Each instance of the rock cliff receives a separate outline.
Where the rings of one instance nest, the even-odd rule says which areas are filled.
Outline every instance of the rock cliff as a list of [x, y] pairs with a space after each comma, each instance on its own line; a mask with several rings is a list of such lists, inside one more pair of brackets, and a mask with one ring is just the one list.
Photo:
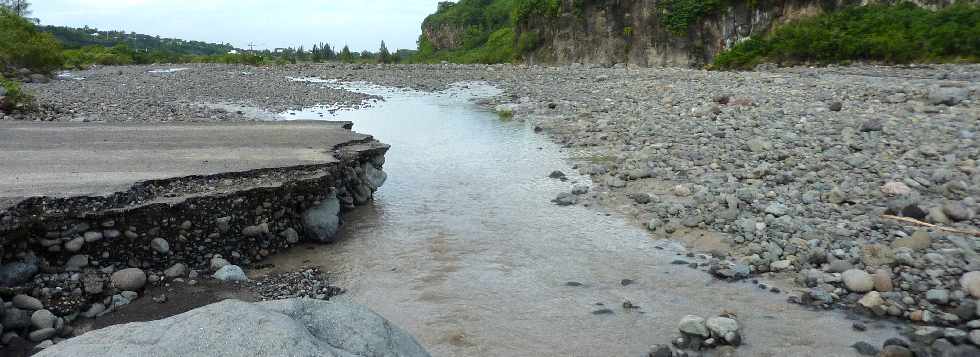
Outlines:
[[[709, 62], [720, 52], [750, 37], [764, 35], [778, 25], [795, 19], [812, 16], [850, 5], [859, 5], [892, 1], [863, 0], [768, 0], [736, 1], [726, 0], [695, 2], [691, 5], [678, 5], [682, 0], [562, 0], [556, 10], [545, 16], [530, 16], [515, 23], [515, 40], [525, 62], [565, 64], [575, 63], [604, 64], [627, 63], [644, 66], [700, 66]], [[423, 38], [436, 49], [456, 49], [463, 45], [465, 35], [470, 24], [435, 22], [427, 21], [423, 26]], [[952, 4], [953, 0], [917, 0], [916, 4], [931, 8], [939, 8]], [[441, 12], [447, 5], [440, 5]]]

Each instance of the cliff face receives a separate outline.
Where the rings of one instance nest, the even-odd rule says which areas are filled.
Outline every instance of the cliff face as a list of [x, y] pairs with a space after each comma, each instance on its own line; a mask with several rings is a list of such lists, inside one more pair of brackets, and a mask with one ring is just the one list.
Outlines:
[[[817, 15], [843, 6], [885, 2], [894, 2], [889, 0], [779, 0], [727, 1], [718, 10], [710, 12], [691, 25], [686, 32], [669, 31], [661, 17], [668, 16], [657, 4], [663, 0], [562, 0], [561, 10], [557, 16], [533, 18], [515, 28], [518, 38], [523, 34], [533, 34], [538, 40], [535, 48], [523, 54], [524, 61], [531, 63], [552, 63], [559, 64], [582, 63], [604, 64], [627, 63], [646, 66], [700, 66], [709, 62], [720, 52], [749, 37], [764, 35], [779, 24], [796, 19]], [[436, 49], [456, 49], [460, 44], [461, 28], [443, 25], [437, 28], [423, 27], [423, 34]], [[951, 4], [954, 0], [917, 0], [918, 5], [933, 8], [940, 8]]]
[[462, 37], [463, 29], [458, 26], [448, 25], [439, 25], [438, 27], [426, 26], [423, 27], [423, 36], [433, 45], [435, 49], [452, 49], [460, 47], [462, 44]]

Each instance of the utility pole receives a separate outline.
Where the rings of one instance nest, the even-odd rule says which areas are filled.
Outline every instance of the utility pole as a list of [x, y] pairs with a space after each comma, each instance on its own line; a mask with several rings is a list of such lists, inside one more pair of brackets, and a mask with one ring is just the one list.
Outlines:
[[254, 53], [254, 45], [255, 47], [254, 43], [250, 42], [248, 45], [250, 54], [251, 53]]

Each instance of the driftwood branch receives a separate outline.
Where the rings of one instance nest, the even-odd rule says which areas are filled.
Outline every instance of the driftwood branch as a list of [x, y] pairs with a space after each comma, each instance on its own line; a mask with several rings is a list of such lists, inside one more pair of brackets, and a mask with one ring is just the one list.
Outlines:
[[970, 235], [980, 237], [980, 231], [970, 231], [941, 226], [929, 223], [906, 217], [902, 217], [890, 215], [882, 215], [881, 218], [904, 222], [926, 227], [933, 228], [938, 230], [952, 233], [956, 233]]

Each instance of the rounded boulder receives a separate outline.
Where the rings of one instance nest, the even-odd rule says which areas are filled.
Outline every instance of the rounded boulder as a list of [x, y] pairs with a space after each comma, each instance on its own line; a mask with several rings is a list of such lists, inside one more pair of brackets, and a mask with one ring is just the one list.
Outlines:
[[116, 272], [111, 275], [111, 282], [114, 287], [121, 290], [130, 291], [137, 291], [144, 287], [147, 280], [147, 276], [143, 270], [136, 268], [128, 268]]

